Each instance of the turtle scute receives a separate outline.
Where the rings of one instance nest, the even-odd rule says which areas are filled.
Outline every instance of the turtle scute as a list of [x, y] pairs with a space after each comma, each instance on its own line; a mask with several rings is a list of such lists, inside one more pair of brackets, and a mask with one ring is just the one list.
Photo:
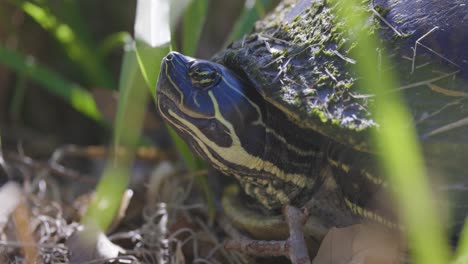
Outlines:
[[357, 62], [349, 55], [350, 49], [353, 45], [346, 36], [343, 23], [337, 21], [333, 12], [333, 8], [326, 5], [325, 1], [311, 1], [306, 7], [299, 5], [302, 9], [292, 5], [292, 1], [284, 1], [273, 13], [257, 24], [255, 32], [241, 40], [233, 43], [229, 48], [214, 57], [214, 60], [231, 68], [248, 81], [266, 100], [286, 113], [288, 117], [300, 126], [314, 130], [342, 142], [355, 145], [364, 140], [361, 132], [378, 126], [371, 115], [369, 109], [372, 98], [355, 89], [357, 78], [349, 67]]
[[[373, 105], [386, 98], [375, 98], [371, 87], [359, 87], [359, 78], [353, 68], [361, 59], [354, 57], [352, 51], [359, 43], [353, 42], [349, 36], [353, 31], [334, 15], [337, 8], [342, 8], [340, 2], [330, 6], [330, 1], [320, 0], [282, 1], [275, 11], [257, 24], [253, 33], [234, 43], [228, 48], [215, 56], [214, 60], [234, 70], [256, 89], [266, 101], [276, 106], [298, 125], [316, 131], [341, 143], [352, 145], [355, 149], [368, 150], [368, 131], [379, 127], [372, 113]], [[461, 1], [411, 1], [377, 0], [373, 1], [361, 1], [360, 10], [368, 14], [366, 29], [371, 34], [377, 35], [380, 48], [368, 52], [380, 52], [389, 56], [398, 77], [400, 86], [394, 89], [401, 92], [407, 102], [421, 138], [426, 138], [439, 128], [453, 124], [466, 117], [468, 87], [466, 83], [468, 74], [468, 14]], [[461, 133], [453, 131], [442, 140], [452, 138], [455, 132], [457, 138], [467, 138]], [[374, 65], [380, 67], [377, 60]]]

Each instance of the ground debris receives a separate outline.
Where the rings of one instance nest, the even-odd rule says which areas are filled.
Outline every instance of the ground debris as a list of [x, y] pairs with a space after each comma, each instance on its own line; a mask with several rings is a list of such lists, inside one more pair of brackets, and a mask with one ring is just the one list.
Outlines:
[[[138, 160], [131, 171], [133, 175], [128, 191], [132, 193], [123, 203], [127, 209], [120, 212], [118, 218], [109, 230], [102, 232], [81, 224], [83, 213], [91, 200], [96, 183], [106, 161], [103, 156], [89, 155], [90, 152], [75, 146], [60, 149], [47, 161], [33, 159], [22, 154], [10, 153], [0, 153], [3, 160], [2, 167], [9, 167], [3, 171], [9, 181], [0, 188], [0, 198], [6, 196], [7, 204], [1, 208], [0, 251], [0, 263], [7, 263], [189, 263], [247, 263], [233, 253], [224, 250], [222, 242], [225, 236], [216, 221], [210, 221], [200, 191], [193, 182], [193, 175], [180, 169], [171, 161], [150, 160], [143, 165]], [[74, 159], [90, 159], [85, 162], [69, 161], [70, 156]], [[19, 218], [14, 216], [16, 211], [20, 211]], [[201, 171], [197, 174], [206, 175], [207, 171]]]

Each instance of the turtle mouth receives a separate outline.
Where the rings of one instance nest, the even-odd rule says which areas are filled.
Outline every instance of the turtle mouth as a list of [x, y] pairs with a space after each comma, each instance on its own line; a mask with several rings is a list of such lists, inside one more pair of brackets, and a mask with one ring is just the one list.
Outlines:
[[166, 91], [162, 89], [158, 89], [157, 96], [158, 106], [159, 110], [164, 112], [165, 116], [171, 111], [175, 114], [184, 117], [188, 117], [198, 119], [212, 119], [213, 116], [205, 114], [201, 112], [192, 110], [191, 108], [185, 106], [181, 100], [176, 96], [172, 93]]
[[157, 103], [159, 110], [164, 114], [165, 118], [169, 112], [169, 110], [172, 110], [178, 112], [180, 111], [178, 106], [177, 105], [179, 104], [177, 99], [175, 99], [173, 95], [162, 90], [163, 89], [158, 89], [157, 94]]
[[161, 67], [161, 73], [158, 82], [156, 91], [157, 99], [157, 104], [159, 109], [163, 114], [166, 118], [170, 110], [179, 111], [180, 99], [172, 90], [171, 85], [165, 73], [167, 66], [164, 60]]
[[[158, 87], [157, 92], [157, 107], [162, 117], [168, 121], [171, 125], [173, 127], [181, 133], [185, 133], [186, 126], [182, 124], [181, 119], [186, 120], [190, 122], [195, 124], [199, 121], [196, 120], [207, 120], [213, 117], [191, 110], [189, 107], [185, 107], [183, 103], [177, 95], [169, 89], [163, 89], [162, 87]], [[167, 80], [160, 79], [160, 82], [167, 82]], [[190, 139], [190, 137], [186, 137], [184, 138]]]

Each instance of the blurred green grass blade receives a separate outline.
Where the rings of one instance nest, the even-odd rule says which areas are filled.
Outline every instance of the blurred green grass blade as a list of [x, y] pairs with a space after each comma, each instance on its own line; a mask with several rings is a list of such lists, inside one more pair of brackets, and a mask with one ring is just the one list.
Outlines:
[[137, 54], [139, 65], [146, 82], [147, 87], [148, 87], [153, 98], [156, 98], [156, 86], [160, 69], [162, 58], [167, 55], [170, 50], [169, 46], [156, 47], [152, 47], [148, 45], [144, 42], [136, 39], [136, 44]]
[[114, 131], [114, 145], [117, 146], [121, 145], [135, 149], [139, 141], [141, 128], [143, 123], [143, 118], [147, 107], [149, 92], [146, 87], [146, 82], [141, 73], [133, 39], [131, 42], [126, 45], [124, 55], [122, 67], [120, 75], [119, 86], [119, 102]]
[[[60, 7], [60, 9], [56, 10], [54, 8], [53, 13], [73, 29], [78, 38], [88, 47], [92, 50], [96, 48], [95, 43], [92, 36], [92, 31], [87, 20], [83, 17], [80, 5], [84, 1], [76, 0], [66, 0], [54, 5]], [[50, 4], [46, 6], [52, 7]]]
[[208, 0], [192, 0], [189, 5], [185, 9], [184, 14], [182, 18], [182, 28], [183, 32], [182, 39], [182, 52], [189, 56], [194, 56], [197, 50], [198, 45], [200, 37], [205, 20], [208, 8]]
[[256, 0], [255, 1], [255, 8], [257, 12], [257, 13], [260, 17], [260, 18], [265, 16], [266, 12], [266, 10], [265, 6], [267, 2], [268, 1]]
[[130, 42], [132, 38], [129, 32], [124, 31], [122, 32], [116, 32], [111, 34], [106, 37], [102, 41], [99, 45], [98, 50], [98, 56], [102, 58], [103, 59], [110, 53], [115, 49], [121, 49], [123, 48], [125, 44]]
[[[359, 43], [352, 51], [358, 62], [355, 69], [362, 77], [359, 81], [360, 86], [370, 88], [375, 92], [377, 102], [373, 110], [381, 127], [373, 136], [381, 156], [382, 167], [395, 193], [395, 197], [401, 210], [407, 233], [414, 263], [427, 264], [440, 264], [447, 263], [449, 259], [449, 251], [446, 237], [441, 227], [439, 218], [432, 200], [416, 132], [412, 123], [412, 119], [398, 93], [391, 91], [398, 86], [395, 74], [389, 71], [379, 73], [379, 69], [391, 69], [387, 56], [378, 54], [379, 45], [374, 35], [370, 35], [365, 23], [370, 11], [357, 6], [362, 4], [354, 0], [341, 0], [342, 7], [337, 9], [338, 15], [344, 19], [349, 30], [354, 33], [348, 36]], [[381, 64], [377, 67], [379, 60]]]
[[[115, 122], [113, 140], [113, 150], [107, 167], [96, 189], [96, 194], [84, 218], [84, 223], [91, 221], [99, 226], [102, 230], [106, 230], [112, 222], [119, 208], [122, 197], [130, 179], [131, 174], [130, 167], [134, 160], [136, 149], [138, 145], [149, 93], [146, 87], [146, 83], [140, 71], [136, 55], [135, 46], [132, 40], [125, 48], [119, 83], [119, 103]], [[117, 153], [123, 153], [119, 150], [124, 150], [124, 155]]]
[[134, 29], [135, 33], [136, 48], [138, 61], [142, 72], [153, 98], [156, 98], [155, 89], [161, 62], [163, 57], [170, 51], [170, 47], [171, 37], [170, 20], [169, 16], [170, 12], [170, 0], [138, 0], [137, 5], [136, 16]]
[[90, 93], [78, 85], [64, 79], [58, 74], [35, 62], [34, 57], [29, 57], [8, 49], [0, 45], [0, 64], [4, 64], [14, 70], [20, 75], [25, 74], [34, 81], [40, 84], [50, 92], [62, 98], [76, 110], [97, 121], [103, 121], [102, 117]]
[[122, 164], [110, 163], [106, 168], [100, 181], [95, 191], [95, 194], [85, 214], [81, 220], [82, 225], [86, 225], [97, 226], [105, 232], [112, 222], [120, 206], [123, 195], [126, 188], [130, 173], [129, 166]]
[[70, 26], [61, 21], [52, 13], [47, 9], [40, 6], [32, 2], [26, 1], [15, 1], [16, 4], [27, 14], [52, 35], [64, 48], [69, 58], [78, 64], [82, 71], [91, 82], [88, 84], [98, 85], [107, 88], [114, 88], [115, 86], [114, 82], [109, 72], [104, 66], [103, 62], [99, 60], [99, 57], [95, 55], [93, 48], [90, 47], [82, 40], [79, 37]]
[[454, 259], [451, 263], [454, 264], [463, 264], [468, 263], [468, 221], [465, 221], [465, 223], [460, 236], [460, 240], [459, 240]]
[[265, 15], [265, 10], [269, 10], [274, 2], [271, 0], [247, 0], [242, 11], [233, 28], [226, 42], [228, 44], [236, 40], [240, 39], [247, 33], [251, 31], [256, 21]]

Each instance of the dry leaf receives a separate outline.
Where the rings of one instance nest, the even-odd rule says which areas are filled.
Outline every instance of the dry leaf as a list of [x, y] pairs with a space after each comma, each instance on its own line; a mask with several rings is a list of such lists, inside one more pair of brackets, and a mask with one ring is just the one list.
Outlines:
[[401, 248], [401, 242], [395, 230], [389, 230], [379, 226], [373, 225], [360, 224], [342, 228], [332, 228], [325, 237], [313, 262], [315, 264], [395, 264], [400, 263], [403, 255]]
[[24, 196], [22, 192], [21, 187], [17, 182], [9, 181], [0, 187], [0, 201], [2, 201], [2, 205], [0, 208], [0, 226], [3, 226], [8, 220], [10, 216], [18, 205], [24, 198]]

